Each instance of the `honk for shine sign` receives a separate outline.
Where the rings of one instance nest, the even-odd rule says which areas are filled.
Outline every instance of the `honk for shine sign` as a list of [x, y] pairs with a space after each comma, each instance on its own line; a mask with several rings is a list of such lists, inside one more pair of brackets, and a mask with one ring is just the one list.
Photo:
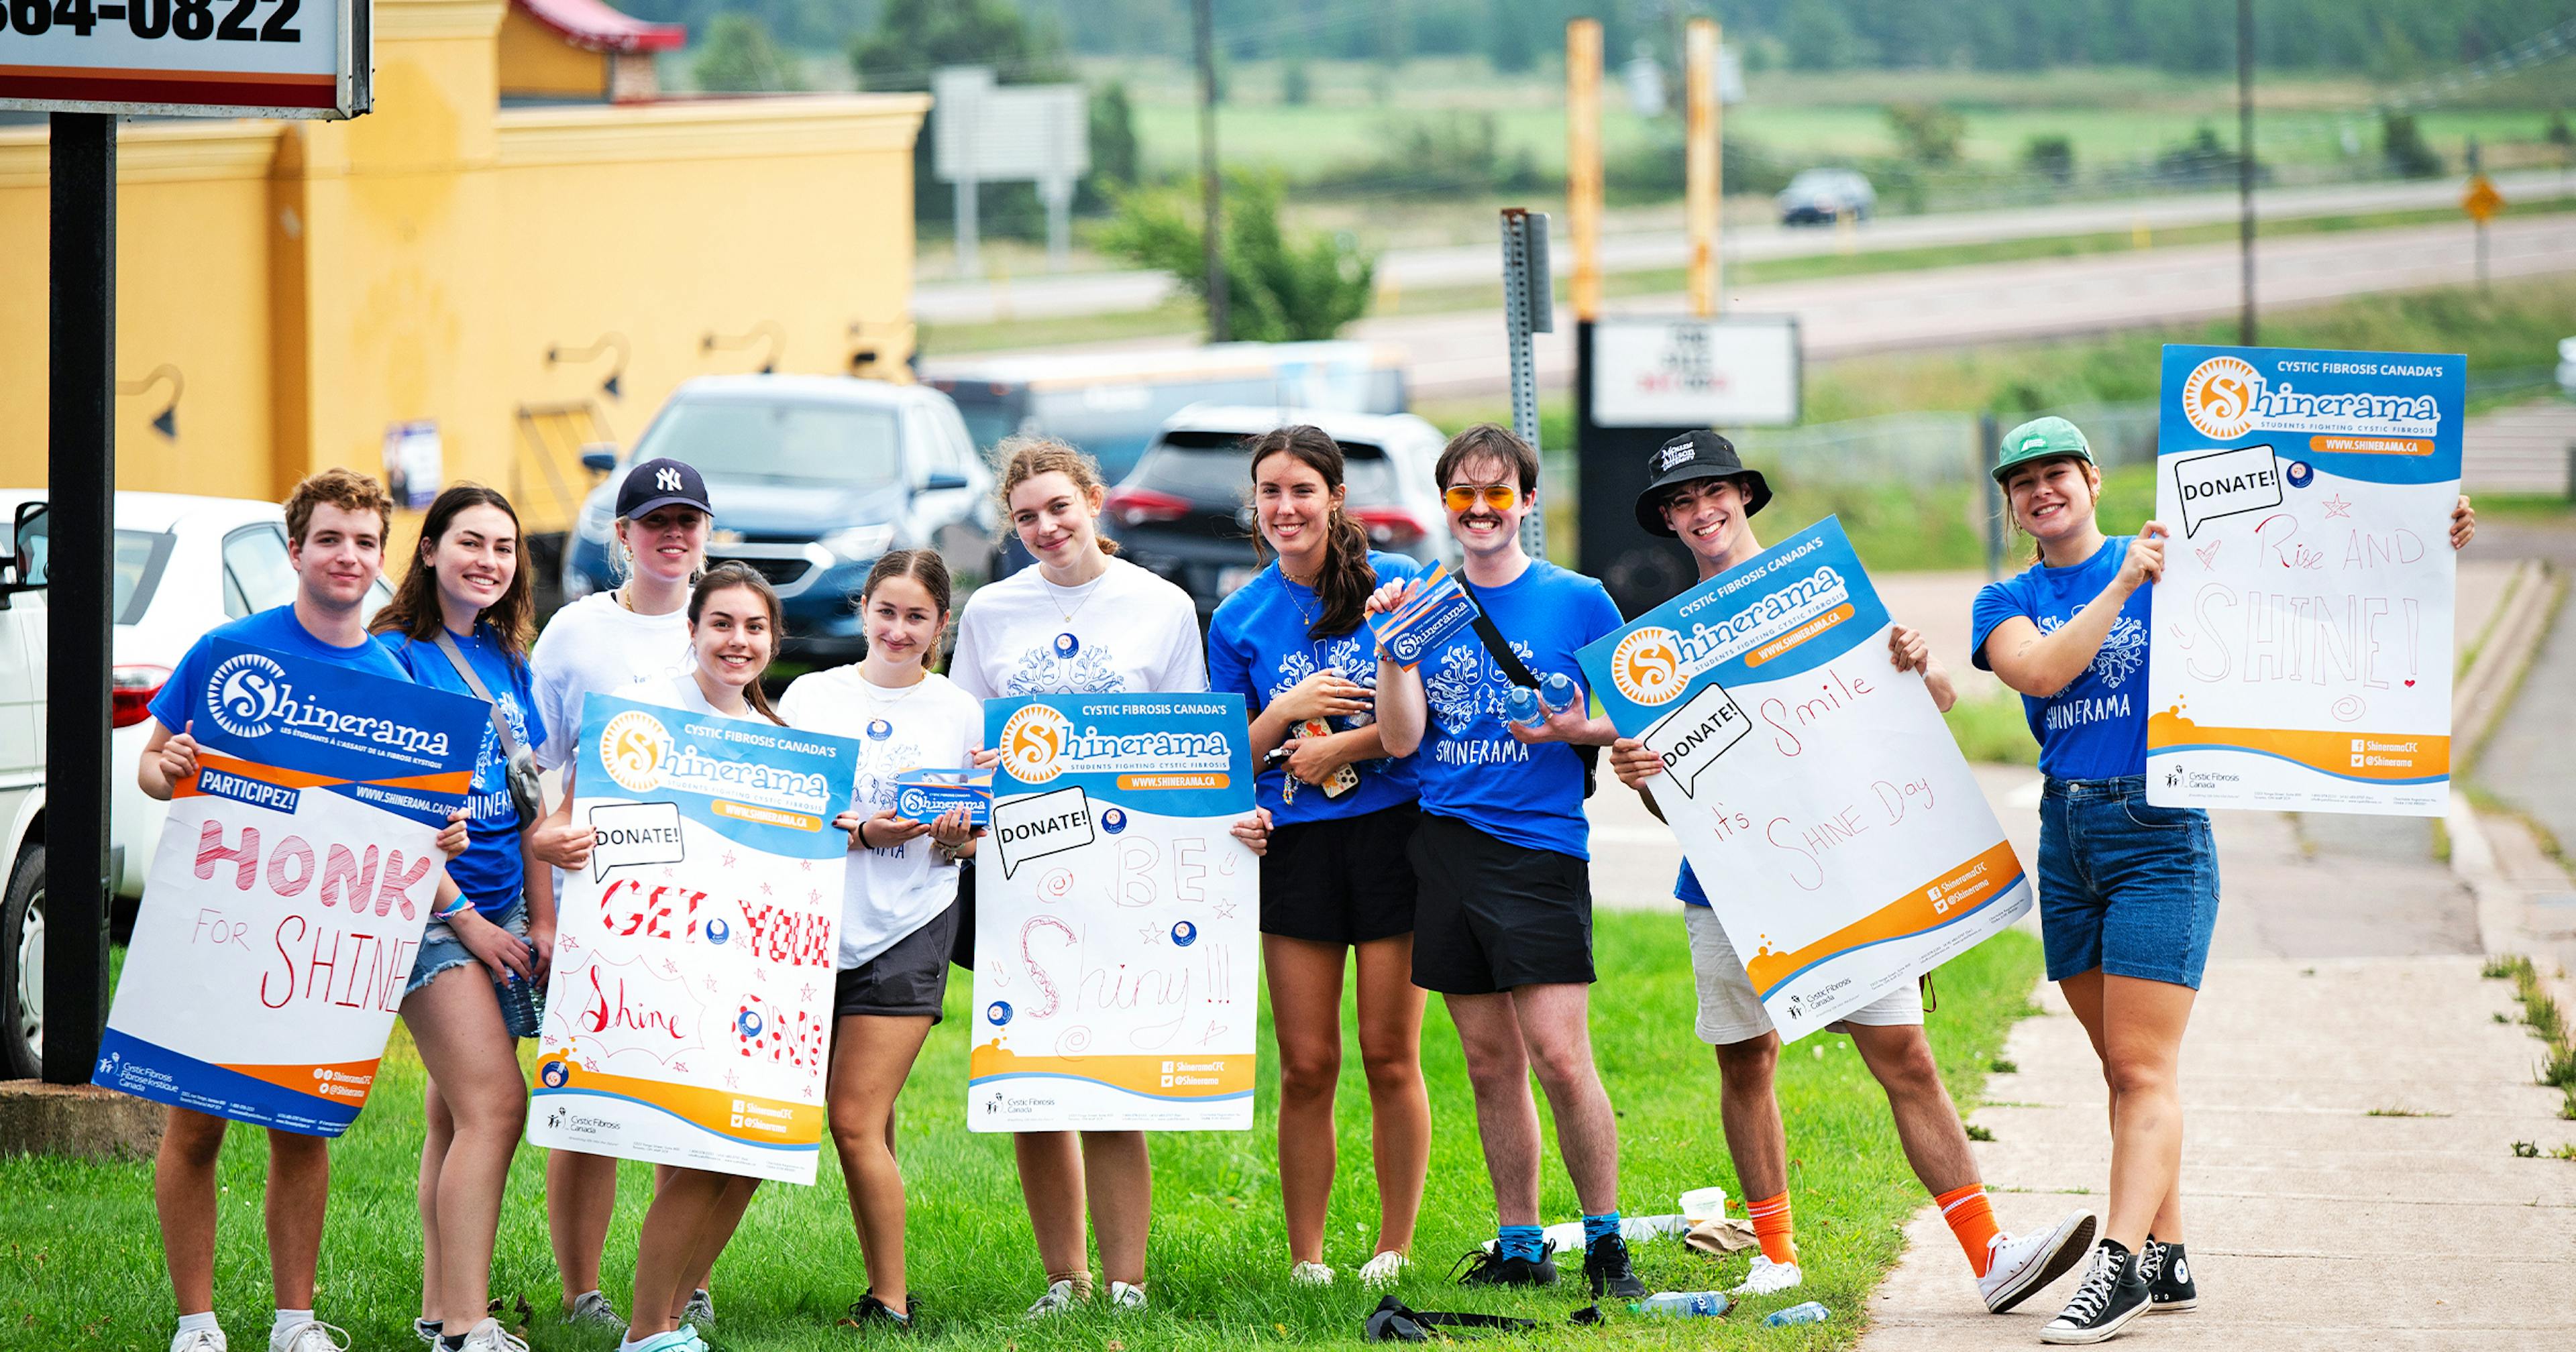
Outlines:
[[444, 871], [436, 837], [463, 800], [489, 724], [480, 702], [340, 666], [216, 639], [192, 734], [201, 747], [196, 775], [176, 785], [116, 992], [93, 1080], [111, 1089], [221, 1117], [318, 1136], [338, 1137], [357, 1116], [370, 1091]]
[[2157, 466], [2158, 518], [2170, 531], [2163, 579], [2155, 585], [2149, 659], [2148, 798], [2159, 805], [2436, 816], [2447, 807], [2455, 567], [2447, 529], [2460, 478], [2465, 358], [2447, 355], [2172, 345], [2164, 348]]
[[1775, 1026], [1793, 1042], [1870, 1003], [2011, 924], [2031, 907], [2033, 889], [1917, 672], [1896, 672], [1889, 651], [1891, 621], [1840, 526], [1830, 518], [1685, 593], [1579, 654], [1588, 683], [1623, 736], [1639, 738], [1666, 766], [1650, 786]]
[[592, 694], [585, 701], [574, 779], [574, 819], [598, 832], [589, 868], [567, 875], [527, 1133], [534, 1145], [808, 1184], [814, 1180], [822, 1122], [847, 837], [830, 822], [852, 795], [857, 743], [828, 735]]
[[998, 749], [989, 832], [978, 849], [976, 953], [968, 1121], [974, 1131], [1250, 1129], [1257, 1025], [1259, 859], [1229, 831], [1254, 805], [1243, 697], [1202, 693], [1046, 696], [986, 702], [987, 738]]

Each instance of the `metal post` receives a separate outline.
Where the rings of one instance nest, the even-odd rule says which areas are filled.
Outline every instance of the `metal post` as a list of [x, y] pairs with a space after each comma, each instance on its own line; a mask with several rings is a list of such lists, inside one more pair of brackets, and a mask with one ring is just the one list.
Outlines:
[[1566, 25], [1568, 176], [1568, 214], [1575, 261], [1570, 283], [1570, 301], [1579, 322], [1588, 322], [1598, 317], [1601, 294], [1599, 255], [1602, 177], [1600, 129], [1600, 90], [1602, 75], [1602, 28], [1597, 19], [1574, 19]]
[[1691, 314], [1705, 318], [1718, 311], [1717, 265], [1721, 208], [1717, 73], [1720, 29], [1714, 20], [1694, 17], [1686, 25], [1684, 75], [1685, 135], [1685, 210], [1688, 239], [1687, 292]]
[[2240, 320], [2240, 344], [2247, 346], [2257, 345], [2255, 274], [2254, 156], [2252, 91], [2254, 51], [2252, 0], [2237, 0], [2237, 61], [2240, 138], [2240, 234], [2242, 309]]
[[1070, 179], [1055, 178], [1040, 181], [1040, 192], [1047, 214], [1047, 245], [1049, 270], [1061, 272], [1068, 265], [1070, 244], [1070, 210], [1076, 187]]
[[1978, 442], [1971, 459], [1972, 471], [1984, 486], [1986, 519], [1983, 533], [1989, 581], [1999, 580], [2006, 537], [2004, 517], [2005, 506], [2001, 487], [1989, 470], [1988, 456], [1996, 453], [1999, 418], [1992, 409], [1980, 413], [1978, 421]]
[[[1504, 208], [1501, 213], [1504, 301], [1514, 430], [1535, 452], [1542, 449], [1531, 335], [1552, 330], [1552, 284], [1548, 259], [1548, 216], [1518, 208]], [[1544, 513], [1533, 510], [1522, 521], [1522, 544], [1532, 558], [1546, 558]]]
[[961, 277], [972, 278], [980, 275], [977, 182], [971, 175], [961, 175], [954, 183], [954, 210], [956, 218], [956, 248], [958, 272]]
[[114, 264], [117, 133], [113, 114], [52, 113], [50, 155], [49, 585], [46, 739], [47, 776], [43, 1079], [54, 1084], [86, 1084], [98, 1055], [107, 1007], [108, 817], [114, 461], [113, 422]]
[[1212, 343], [1228, 341], [1230, 329], [1221, 237], [1221, 191], [1216, 120], [1216, 87], [1211, 0], [1193, 0], [1193, 18], [1200, 89], [1199, 135], [1203, 200], [1203, 248], [1209, 336]]

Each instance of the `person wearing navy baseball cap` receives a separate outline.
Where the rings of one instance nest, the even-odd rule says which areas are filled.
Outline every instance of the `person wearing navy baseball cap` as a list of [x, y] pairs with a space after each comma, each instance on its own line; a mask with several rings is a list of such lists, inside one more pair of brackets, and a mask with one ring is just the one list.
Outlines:
[[[1848, 1015], [1833, 1028], [1848, 1035], [1887, 1093], [1904, 1151], [1963, 1247], [1987, 1308], [2000, 1313], [2062, 1275], [2085, 1256], [2097, 1222], [2089, 1211], [2074, 1211], [2047, 1229], [2020, 1236], [2002, 1234], [1995, 1224], [1963, 1129], [1932, 1058], [1923, 1027], [1924, 1003], [1917, 988], [1907, 985]], [[1727, 1144], [1761, 1250], [1734, 1295], [1763, 1297], [1798, 1286], [1803, 1279], [1794, 1242], [1786, 1166], [1787, 1142], [1773, 1081], [1780, 1040], [1700, 883], [1686, 862], [1674, 891], [1683, 904], [1698, 1000], [1696, 1033], [1714, 1049], [1720, 1073]], [[1671, 439], [1650, 455], [1648, 486], [1635, 503], [1639, 524], [1656, 535], [1679, 538], [1692, 553], [1702, 584], [1755, 558], [1763, 550], [1749, 522], [1773, 497], [1763, 473], [1746, 466], [1730, 441], [1712, 431], [1692, 431]], [[1950, 680], [1919, 633], [1900, 624], [1890, 627], [1890, 662], [1897, 671], [1920, 669], [1935, 704], [1945, 711], [1955, 699]], [[1621, 738], [1612, 749], [1613, 770], [1661, 816], [1652, 788], [1665, 765], [1637, 739]]]
[[682, 504], [712, 517], [712, 509], [703, 478], [692, 466], [674, 459], [658, 458], [633, 464], [622, 483], [616, 500], [616, 517], [636, 521], [658, 507]]

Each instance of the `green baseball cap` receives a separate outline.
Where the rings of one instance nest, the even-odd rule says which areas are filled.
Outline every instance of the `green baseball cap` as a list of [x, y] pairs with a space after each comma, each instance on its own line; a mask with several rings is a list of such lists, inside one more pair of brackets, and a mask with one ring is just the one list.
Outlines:
[[2004, 482], [2013, 469], [2023, 464], [2056, 457], [2073, 457], [2090, 464], [2094, 463], [2085, 435], [2075, 425], [2062, 417], [2044, 416], [2024, 423], [2014, 428], [2002, 438], [1992, 476], [1998, 484]]

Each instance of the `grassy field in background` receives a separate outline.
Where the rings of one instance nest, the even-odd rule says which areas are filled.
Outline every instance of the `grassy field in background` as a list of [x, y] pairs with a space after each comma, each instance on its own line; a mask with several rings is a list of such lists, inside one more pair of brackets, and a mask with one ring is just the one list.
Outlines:
[[[1319, 1293], [1289, 1286], [1275, 1166], [1277, 1081], [1265, 1002], [1255, 1131], [1159, 1135], [1150, 1314], [1120, 1317], [1097, 1309], [1038, 1326], [1017, 1317], [1042, 1283], [1004, 1137], [965, 1131], [966, 985], [961, 973], [902, 1103], [899, 1150], [911, 1196], [910, 1267], [926, 1308], [924, 1337], [946, 1346], [1013, 1349], [1234, 1348], [1253, 1343], [1355, 1343], [1375, 1297], [1349, 1281]], [[1455, 1035], [1435, 1000], [1423, 1036], [1436, 1139], [1414, 1273], [1399, 1291], [1417, 1309], [1480, 1309], [1526, 1315], [1553, 1326], [1513, 1346], [1627, 1345], [1817, 1349], [1848, 1347], [1863, 1327], [1866, 1295], [1902, 1251], [1901, 1224], [1926, 1199], [1905, 1165], [1882, 1096], [1846, 1040], [1823, 1034], [1790, 1047], [1779, 1070], [1807, 1285], [1718, 1320], [1620, 1320], [1607, 1332], [1567, 1328], [1580, 1279], [1543, 1294], [1466, 1293], [1443, 1280], [1450, 1259], [1491, 1235], [1491, 1205]], [[158, 1250], [149, 1165], [23, 1157], [0, 1160], [0, 1323], [27, 1346], [160, 1352], [173, 1317]], [[1678, 915], [1606, 911], [1595, 918], [1601, 981], [1590, 1024], [1604, 1079], [1621, 1116], [1623, 1208], [1631, 1215], [1670, 1212], [1679, 1192], [1715, 1183], [1736, 1191], [1719, 1130], [1717, 1081], [1708, 1052], [1691, 1034], [1693, 993]], [[333, 1151], [334, 1186], [317, 1309], [367, 1350], [409, 1349], [421, 1254], [412, 1184], [421, 1137], [419, 1063], [398, 1031], [372, 1104]], [[866, 1286], [837, 1168], [827, 1148], [817, 1187], [767, 1185], [715, 1273], [720, 1319], [708, 1332], [726, 1352], [807, 1352], [902, 1340], [832, 1326]], [[1955, 1098], [1970, 1107], [2040, 971], [2037, 940], [2011, 930], [1944, 967], [1931, 1039]], [[258, 1132], [236, 1129], [225, 1150], [216, 1302], [237, 1347], [255, 1347], [269, 1307], [258, 1221], [264, 1156]], [[511, 1173], [494, 1294], [525, 1297], [541, 1312], [526, 1334], [539, 1352], [605, 1352], [610, 1340], [553, 1321], [557, 1290], [544, 1232], [539, 1152], [523, 1148]], [[1355, 1042], [1345, 1048], [1339, 1128], [1342, 1169], [1335, 1188], [1326, 1259], [1347, 1275], [1363, 1261], [1375, 1213], [1362, 1073]], [[1708, 1259], [1667, 1240], [1639, 1247], [1640, 1274], [1656, 1289], [1718, 1289], [1741, 1280], [1746, 1258]], [[628, 1164], [608, 1251], [609, 1292], [624, 1306], [648, 1170]], [[1836, 1311], [1829, 1324], [1764, 1329], [1757, 1316], [1809, 1298]], [[1542, 1206], [1551, 1221], [1578, 1209], [1550, 1141]], [[1950, 1300], [1976, 1300], [1962, 1263]]]

